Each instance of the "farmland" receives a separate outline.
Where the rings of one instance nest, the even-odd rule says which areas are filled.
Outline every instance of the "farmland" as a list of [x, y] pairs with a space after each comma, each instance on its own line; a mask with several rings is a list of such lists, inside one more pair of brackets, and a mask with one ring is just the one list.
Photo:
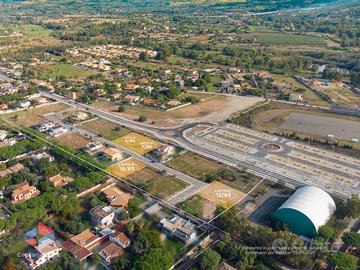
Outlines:
[[326, 40], [320, 37], [305, 35], [284, 34], [280, 33], [257, 33], [256, 36], [255, 40], [257, 43], [264, 44], [269, 44], [296, 45], [306, 45], [323, 46], [327, 44]]

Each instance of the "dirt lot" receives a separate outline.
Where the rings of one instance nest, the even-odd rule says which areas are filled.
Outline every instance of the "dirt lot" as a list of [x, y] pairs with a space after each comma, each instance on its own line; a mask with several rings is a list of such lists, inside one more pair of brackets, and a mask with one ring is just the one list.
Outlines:
[[63, 144], [68, 146], [75, 150], [77, 150], [85, 147], [90, 141], [84, 137], [76, 133], [68, 133], [59, 136], [55, 139], [59, 144]]
[[49, 122], [42, 116], [51, 112], [57, 112], [68, 109], [71, 107], [62, 103], [50, 103], [52, 104], [47, 104], [39, 106], [35, 108], [32, 108], [12, 113], [1, 115], [0, 118], [10, 120], [14, 123], [18, 125], [20, 125], [28, 127], [35, 125], [39, 123], [42, 123]]
[[159, 142], [134, 132], [130, 133], [116, 139], [113, 141], [114, 143], [129, 149], [137, 153], [144, 154], [145, 154], [161, 146], [161, 143]]
[[183, 124], [198, 120], [199, 121], [221, 122], [227, 119], [230, 115], [246, 109], [253, 106], [257, 103], [263, 101], [263, 99], [255, 97], [230, 96], [223, 96], [215, 95], [195, 105], [191, 105], [168, 112], [163, 111], [141, 105], [131, 106], [125, 106], [125, 112], [123, 113], [117, 112], [119, 106], [108, 102], [98, 102], [94, 103], [95, 107], [106, 111], [110, 111], [132, 120], [136, 120], [141, 115], [146, 115], [148, 118], [147, 122], [151, 124], [154, 120], [156, 126], [171, 126]]
[[147, 167], [130, 175], [126, 179], [138, 186], [142, 188], [152, 194], [161, 198], [164, 198], [177, 192], [185, 188], [187, 185], [186, 183], [176, 178], [166, 174], [163, 174], [149, 167]]
[[79, 126], [79, 127], [84, 129], [97, 135], [99, 135], [109, 140], [114, 140], [131, 132], [129, 130], [125, 128], [108, 121], [101, 119], [95, 119]]
[[244, 193], [224, 184], [220, 182], [216, 181], [214, 181], [200, 190], [197, 194], [206, 199], [212, 202], [225, 208], [227, 208], [231, 206], [235, 203], [240, 201], [241, 200], [245, 197], [245, 193]]
[[146, 165], [139, 161], [134, 159], [129, 159], [115, 164], [107, 168], [106, 171], [113, 175], [118, 177], [120, 178], [124, 178], [136, 172], [141, 170], [146, 167]]

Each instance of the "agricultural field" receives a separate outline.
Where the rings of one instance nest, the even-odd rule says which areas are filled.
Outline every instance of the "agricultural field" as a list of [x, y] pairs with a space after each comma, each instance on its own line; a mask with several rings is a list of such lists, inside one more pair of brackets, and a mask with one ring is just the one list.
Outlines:
[[50, 103], [52, 104], [47, 104], [38, 106], [34, 108], [27, 109], [12, 113], [1, 115], [0, 118], [12, 121], [12, 123], [23, 126], [30, 127], [37, 124], [42, 123], [48, 122], [43, 116], [46, 114], [54, 112], [59, 112], [71, 108], [67, 105], [62, 103]]
[[148, 153], [161, 146], [162, 144], [159, 142], [139, 134], [134, 132], [125, 135], [121, 137], [114, 140], [113, 139], [113, 143], [117, 144], [130, 150], [140, 154], [144, 154]]
[[305, 35], [286, 34], [278, 33], [259, 33], [257, 34], [256, 35], [255, 42], [263, 44], [268, 44], [295, 45], [307, 45], [320, 46], [324, 46], [327, 44], [326, 40], [320, 37]]
[[95, 72], [78, 67], [68, 64], [55, 64], [53, 65], [43, 65], [38, 67], [41, 71], [41, 78], [44, 79], [55, 79], [60, 77], [67, 78], [75, 78], [88, 77], [88, 76], [96, 74], [96, 72]]
[[152, 194], [160, 198], [165, 198], [177, 192], [182, 190], [188, 186], [188, 184], [172, 176], [156, 171], [150, 167], [146, 167], [141, 170], [139, 170], [134, 173], [127, 176], [126, 180], [134, 184]]
[[66, 145], [75, 150], [78, 150], [83, 148], [91, 141], [76, 133], [66, 133], [68, 134], [63, 134], [55, 138], [56, 142], [60, 143], [58, 144]]
[[122, 136], [124, 136], [130, 133], [131, 131], [126, 128], [120, 126], [106, 120], [102, 119], [94, 119], [78, 126], [81, 128], [104, 138], [111, 141]]

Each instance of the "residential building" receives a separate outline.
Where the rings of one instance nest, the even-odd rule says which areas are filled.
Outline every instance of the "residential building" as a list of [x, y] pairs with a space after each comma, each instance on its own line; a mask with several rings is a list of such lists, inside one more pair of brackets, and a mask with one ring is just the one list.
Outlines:
[[103, 155], [109, 160], [113, 161], [117, 161], [122, 159], [123, 157], [123, 153], [119, 150], [115, 148], [106, 148], [102, 150]]
[[103, 228], [112, 225], [115, 218], [115, 208], [111, 206], [104, 206], [100, 205], [91, 209], [90, 212], [91, 220], [94, 226], [99, 228]]
[[40, 194], [40, 192], [36, 187], [32, 186], [31, 187], [27, 181], [25, 181], [21, 183], [17, 185], [16, 185], [12, 193], [12, 203], [15, 204], [23, 202], [34, 197], [35, 197]]
[[113, 242], [107, 242], [103, 248], [99, 251], [99, 255], [108, 263], [112, 263], [110, 262], [117, 257], [121, 256], [124, 252], [122, 248], [115, 243]]
[[61, 135], [62, 134], [66, 133], [68, 131], [66, 127], [60, 126], [56, 126], [52, 127], [49, 131], [49, 134], [52, 136], [56, 137]]
[[129, 199], [133, 198], [131, 197], [133, 196], [129, 193], [124, 192], [120, 190], [116, 187], [112, 187], [105, 189], [103, 192], [105, 195], [111, 206], [116, 207], [127, 208], [128, 206]]
[[181, 105], [182, 103], [180, 101], [176, 100], [171, 100], [167, 102], [167, 105], [172, 107], [176, 107]]
[[30, 101], [21, 101], [20, 103], [20, 107], [23, 108], [29, 108], [31, 104]]
[[66, 185], [73, 181], [74, 179], [70, 177], [62, 176], [61, 174], [57, 174], [49, 178], [48, 180], [50, 184], [50, 185], [54, 187], [61, 187]]
[[117, 244], [123, 248], [125, 249], [126, 248], [130, 246], [130, 239], [122, 232], [115, 232], [109, 236], [109, 240]]
[[219, 264], [219, 265], [217, 269], [218, 270], [236, 270], [236, 268], [235, 268], [223, 261]]
[[32, 161], [35, 162], [36, 162], [44, 158], [48, 159], [50, 163], [51, 161], [52, 163], [55, 159], [55, 158], [46, 152], [40, 152], [42, 153], [38, 153], [31, 156]]
[[99, 142], [94, 141], [90, 142], [86, 145], [85, 150], [86, 151], [90, 152], [94, 152], [98, 150], [99, 150], [104, 147], [102, 143], [100, 142]]
[[58, 243], [51, 239], [47, 239], [43, 241], [38, 245], [34, 247], [33, 247], [23, 255], [24, 261], [26, 262], [30, 269], [35, 269], [44, 264], [48, 262], [55, 257], [59, 255], [62, 248]]
[[68, 94], [68, 98], [75, 100], [78, 98], [78, 93], [73, 91], [70, 91]]
[[87, 119], [88, 119], [89, 115], [87, 113], [80, 111], [76, 112], [70, 117], [74, 120], [79, 121], [83, 121]]
[[0, 139], [1, 141], [5, 139], [7, 136], [7, 131], [5, 130], [0, 130]]
[[52, 128], [56, 126], [56, 124], [51, 122], [47, 122], [49, 123], [45, 123], [37, 126], [37, 130], [41, 132], [46, 132], [50, 130]]
[[93, 249], [94, 247], [98, 245], [101, 239], [97, 236], [92, 233], [89, 229], [87, 229], [82, 232], [81, 233], [70, 238], [70, 241], [79, 246], [83, 248], [85, 248], [89, 250]]
[[174, 237], [178, 238], [184, 242], [187, 243], [195, 239], [196, 237], [196, 233], [195, 226], [188, 220], [186, 220], [176, 215], [172, 215], [172, 216], [164, 218], [160, 221], [163, 231], [167, 234]]
[[138, 96], [130, 95], [126, 95], [124, 98], [125, 101], [131, 104], [132, 104], [136, 103], [140, 101], [140, 97]]
[[125, 90], [129, 92], [135, 92], [136, 89], [140, 88], [140, 85], [134, 84], [127, 84], [124, 89]]
[[7, 110], [8, 109], [8, 105], [5, 103], [1, 103], [0, 106], [0, 110]]
[[146, 98], [141, 102], [145, 105], [152, 106], [156, 106], [156, 100], [150, 98]]
[[295, 102], [302, 101], [303, 101], [303, 97], [301, 93], [291, 93], [289, 96], [289, 101]]

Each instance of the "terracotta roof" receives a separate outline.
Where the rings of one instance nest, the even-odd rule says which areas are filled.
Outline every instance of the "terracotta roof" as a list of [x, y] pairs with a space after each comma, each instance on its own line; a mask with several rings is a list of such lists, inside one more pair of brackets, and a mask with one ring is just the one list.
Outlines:
[[103, 191], [103, 192], [106, 196], [111, 206], [120, 207], [127, 207], [129, 199], [133, 197], [131, 194], [124, 192], [115, 187], [111, 187]]
[[113, 242], [109, 242], [99, 253], [99, 255], [103, 257], [104, 259], [109, 260], [110, 260], [119, 256], [123, 254], [124, 252], [122, 248], [115, 243]]
[[100, 239], [98, 237], [92, 233], [89, 229], [87, 229], [79, 234], [72, 237], [70, 240], [74, 243], [82, 247], [85, 247], [90, 244]]
[[111, 157], [112, 157], [118, 154], [122, 154], [120, 153], [122, 152], [115, 148], [104, 148], [106, 149], [102, 150], [103, 153]]
[[17, 163], [17, 164], [8, 168], [11, 172], [16, 173], [22, 170], [24, 167], [21, 163]]
[[126, 244], [129, 240], [129, 238], [122, 232], [116, 232], [112, 234], [111, 237], [116, 238], [120, 242], [124, 244]]

